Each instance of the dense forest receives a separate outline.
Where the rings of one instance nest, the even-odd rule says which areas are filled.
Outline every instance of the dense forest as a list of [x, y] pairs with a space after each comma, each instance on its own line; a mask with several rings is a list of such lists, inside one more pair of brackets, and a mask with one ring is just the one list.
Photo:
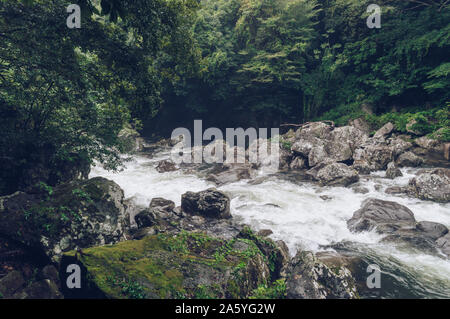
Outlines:
[[[126, 126], [131, 126], [146, 136], [167, 136], [177, 126], [190, 127], [194, 119], [203, 119], [205, 125], [220, 127], [276, 127], [283, 123], [302, 123], [313, 120], [333, 120], [338, 125], [345, 125], [351, 119], [365, 117], [375, 128], [391, 120], [401, 132], [411, 120], [422, 132], [449, 141], [450, 31], [450, 13], [448, 1], [380, 0], [376, 3], [382, 8], [380, 28], [368, 28], [366, 21], [370, 14], [367, 9], [372, 0], [131, 0], [0, 0], [0, 125], [1, 193], [8, 193], [42, 180], [52, 185], [69, 179], [96, 160], [113, 169], [121, 165], [124, 147], [118, 133]], [[67, 6], [71, 3], [79, 3], [82, 15], [81, 28], [70, 29], [66, 26]]]

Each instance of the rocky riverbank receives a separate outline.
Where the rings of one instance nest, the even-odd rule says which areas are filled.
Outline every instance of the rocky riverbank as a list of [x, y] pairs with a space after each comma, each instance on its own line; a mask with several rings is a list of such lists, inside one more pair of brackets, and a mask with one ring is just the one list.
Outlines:
[[[284, 241], [271, 239], [272, 229], [255, 230], [233, 214], [230, 194], [218, 187], [247, 180], [248, 185], [257, 185], [271, 178], [294, 180], [297, 184], [314, 183], [319, 187], [346, 187], [357, 193], [368, 193], [361, 181], [367, 180], [372, 172], [386, 170], [386, 179], [395, 179], [402, 174], [398, 167], [423, 166], [407, 185], [387, 188], [386, 192], [392, 195], [442, 203], [450, 202], [450, 176], [445, 144], [418, 138], [397, 135], [393, 126], [387, 125], [370, 137], [368, 132], [354, 126], [336, 128], [330, 123], [318, 122], [305, 125], [280, 137], [280, 173], [258, 174], [267, 162], [262, 158], [258, 162], [233, 165], [183, 165], [179, 167], [167, 160], [155, 162], [155, 171], [163, 174], [194, 174], [217, 187], [179, 194], [178, 205], [172, 200], [155, 197], [145, 206], [125, 196], [123, 189], [115, 182], [101, 177], [70, 182], [54, 187], [37, 187], [0, 198], [0, 297], [5, 298], [75, 298], [79, 297], [112, 298], [354, 298], [367, 295], [365, 281], [368, 261], [354, 254], [344, 252], [337, 243], [324, 252], [315, 252], [299, 248], [291, 252]], [[369, 197], [346, 221], [351, 233], [374, 232], [383, 237], [382, 242], [397, 247], [406, 247], [447, 261], [450, 254], [449, 232], [446, 225], [426, 220], [417, 221], [412, 211], [405, 205]], [[81, 265], [83, 281], [81, 290], [68, 289], [65, 284], [67, 264]], [[140, 147], [148, 157], [166, 147], [173, 146], [177, 141], [163, 141], [152, 146], [141, 142]], [[259, 139], [245, 151], [247, 159], [266, 143]], [[216, 140], [216, 145], [236, 154], [236, 150]], [[278, 204], [271, 204], [263, 209], [284, 211]], [[321, 195], [323, 202], [331, 201], [332, 197]]]

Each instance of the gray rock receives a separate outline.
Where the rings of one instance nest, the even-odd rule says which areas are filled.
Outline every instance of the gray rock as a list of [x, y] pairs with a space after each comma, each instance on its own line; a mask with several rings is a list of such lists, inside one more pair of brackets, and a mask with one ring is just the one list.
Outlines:
[[404, 206], [394, 202], [379, 200], [380, 199], [369, 198], [364, 201], [361, 208], [354, 213], [352, 218], [346, 222], [350, 231], [355, 232], [370, 231], [374, 229], [380, 233], [391, 233], [400, 228], [415, 228], [416, 224], [415, 218], [411, 210]]
[[424, 171], [417, 177], [412, 179], [409, 181], [408, 192], [411, 195], [423, 200], [428, 200], [446, 203], [450, 201], [450, 169], [440, 168]]
[[374, 138], [376, 139], [380, 138], [384, 138], [388, 136], [393, 132], [394, 128], [395, 128], [393, 124], [389, 122], [389, 123], [386, 124], [375, 133]]
[[183, 211], [189, 214], [194, 215], [200, 215], [209, 218], [222, 219], [231, 218], [230, 207], [230, 200], [228, 196], [224, 193], [213, 188], [204, 191], [196, 193], [192, 192], [188, 192], [182, 195], [181, 204]]
[[292, 299], [330, 299], [334, 298], [345, 299], [355, 299], [359, 297], [355, 287], [355, 281], [350, 271], [345, 267], [329, 267], [324, 263], [317, 259], [312, 252], [299, 251], [295, 257], [291, 261], [286, 271], [287, 276], [286, 281], [287, 298]]
[[159, 173], [162, 173], [176, 171], [177, 169], [176, 165], [171, 161], [167, 160], [162, 160], [164, 161], [160, 161], [157, 166], [156, 169]]
[[391, 179], [396, 179], [394, 178], [399, 177], [403, 176], [402, 172], [396, 166], [394, 162], [392, 162], [388, 164], [386, 172], [385, 177]]
[[3, 298], [9, 298], [13, 296], [15, 292], [19, 290], [25, 285], [25, 281], [22, 275], [19, 271], [14, 270], [14, 271], [9, 272], [6, 276], [0, 279], [0, 293]]
[[306, 160], [301, 157], [295, 157], [290, 164], [290, 169], [293, 170], [298, 170], [307, 168], [306, 161]]
[[436, 247], [444, 254], [449, 258], [450, 258], [450, 233], [448, 233], [444, 236], [443, 236], [436, 240]]
[[398, 158], [396, 162], [398, 166], [403, 167], [418, 167], [422, 165], [423, 165], [424, 161], [423, 159], [412, 152], [408, 150], [408, 152], [401, 154]]
[[17, 241], [33, 249], [37, 249], [44, 253], [55, 262], [59, 261], [62, 253], [77, 248], [84, 248], [98, 245], [113, 244], [125, 239], [125, 235], [129, 228], [130, 222], [124, 201], [124, 192], [115, 182], [100, 177], [84, 181], [78, 181], [61, 185], [53, 189], [52, 194], [33, 194], [17, 193], [12, 196], [0, 198], [0, 234]]
[[353, 169], [342, 163], [332, 163], [327, 165], [318, 171], [316, 178], [322, 185], [337, 186], [347, 186], [358, 181], [359, 177], [358, 173]]
[[251, 166], [246, 164], [237, 164], [230, 167], [226, 170], [217, 174], [210, 174], [207, 178], [207, 180], [213, 182], [219, 186], [235, 182], [246, 179], [250, 179], [253, 175]]

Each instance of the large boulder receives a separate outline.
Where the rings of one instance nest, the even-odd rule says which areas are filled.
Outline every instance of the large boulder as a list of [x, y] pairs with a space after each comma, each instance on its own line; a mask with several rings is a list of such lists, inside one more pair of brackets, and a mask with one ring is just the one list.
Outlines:
[[361, 147], [355, 150], [353, 157], [354, 159], [354, 164], [368, 167], [371, 171], [384, 170], [386, 169], [388, 164], [394, 160], [394, 152], [392, 148], [385, 144], [380, 144], [372, 142]]
[[77, 248], [84, 248], [97, 245], [113, 244], [125, 238], [125, 234], [129, 226], [129, 217], [123, 202], [124, 198], [123, 190], [114, 182], [98, 177], [85, 181], [79, 181], [61, 185], [53, 189], [48, 187], [31, 194], [19, 193], [0, 198], [0, 235], [10, 238], [44, 253], [54, 261], [58, 261], [62, 253]]
[[291, 261], [286, 271], [287, 275], [286, 282], [286, 286], [287, 298], [292, 299], [355, 299], [359, 297], [355, 286], [355, 281], [349, 269], [345, 267], [328, 267], [325, 263], [321, 261], [311, 252], [299, 251]]
[[296, 139], [299, 139], [306, 136], [307, 137], [315, 137], [321, 139], [325, 139], [329, 138], [329, 136], [330, 132], [334, 129], [334, 125], [331, 125], [327, 123], [321, 122], [310, 122], [312, 123], [308, 123], [297, 130], [296, 135]]
[[373, 136], [375, 139], [384, 138], [388, 137], [394, 130], [395, 126], [391, 123], [390, 122], [386, 124], [376, 132], [374, 136]]
[[401, 167], [418, 167], [422, 165], [423, 165], [424, 161], [423, 159], [412, 152], [408, 150], [408, 152], [401, 154], [396, 161], [397, 165]]
[[372, 198], [369, 198], [364, 201], [361, 208], [354, 213], [352, 218], [347, 221], [348, 228], [354, 232], [370, 231], [374, 229], [380, 233], [388, 233], [400, 228], [414, 228], [416, 224], [415, 218], [411, 210], [404, 206], [394, 202], [381, 200]]
[[448, 230], [446, 226], [435, 222], [424, 221], [417, 223], [412, 212], [406, 207], [397, 203], [370, 198], [363, 202], [362, 208], [355, 212], [352, 217], [347, 223], [349, 229], [354, 232], [358, 232], [375, 230], [379, 234], [386, 235], [383, 239], [384, 242], [394, 243], [398, 245], [405, 245], [424, 252], [437, 255], [442, 254], [449, 256]]
[[334, 186], [347, 186], [358, 181], [359, 177], [357, 171], [346, 165], [342, 163], [332, 163], [327, 165], [320, 169], [317, 173], [316, 178], [320, 183], [321, 185]]
[[231, 218], [230, 207], [230, 200], [228, 196], [224, 193], [213, 188], [203, 191], [195, 193], [193, 192], [188, 192], [182, 195], [181, 204], [182, 210], [187, 213], [193, 215], [199, 215], [203, 216], [207, 218], [222, 219]]
[[446, 203], [450, 201], [450, 169], [440, 168], [436, 168], [438, 169], [426, 170], [421, 172], [418, 176], [414, 178], [409, 181], [408, 190], [409, 194], [416, 197], [424, 200], [428, 200]]
[[343, 127], [339, 127], [334, 129], [331, 133], [331, 139], [335, 142], [342, 143], [349, 146], [352, 152], [360, 145], [366, 142], [369, 136], [363, 131], [355, 127], [351, 126], [345, 126]]
[[228, 241], [197, 232], [184, 232], [177, 234], [163, 234], [148, 236], [140, 240], [128, 241], [107, 247], [95, 247], [84, 250], [83, 255], [72, 252], [66, 253], [62, 261], [62, 267], [74, 263], [82, 266], [82, 289], [64, 290], [67, 297], [90, 296], [125, 299], [180, 299], [229, 298], [234, 299], [249, 298], [255, 289], [263, 285], [271, 282], [269, 263], [271, 256], [266, 256], [252, 240], [234, 237]]

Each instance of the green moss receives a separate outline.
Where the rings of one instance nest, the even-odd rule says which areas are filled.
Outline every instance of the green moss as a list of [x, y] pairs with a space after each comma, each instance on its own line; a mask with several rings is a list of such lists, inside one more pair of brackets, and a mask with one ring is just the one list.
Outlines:
[[285, 279], [279, 279], [269, 286], [268, 285], [264, 285], [260, 286], [252, 292], [250, 299], [284, 299], [286, 296], [286, 288]]
[[[217, 298], [224, 297], [224, 287], [232, 297], [239, 298], [245, 297], [246, 291], [242, 287], [245, 283], [247, 265], [252, 258], [261, 253], [253, 241], [246, 239], [240, 238], [227, 241], [209, 236], [203, 233], [193, 233], [183, 232], [177, 235], [160, 234], [146, 237], [138, 241], [127, 241], [112, 246], [96, 247], [84, 250], [82, 255], [77, 255], [79, 260], [88, 271], [94, 284], [110, 298], [137, 298], [141, 297], [150, 298]], [[185, 278], [202, 278], [202, 272], [211, 276], [221, 278], [228, 268], [232, 275], [227, 282], [222, 282], [220, 287], [217, 282], [212, 282], [208, 285], [200, 285], [196, 287], [185, 287]], [[68, 252], [66, 256], [76, 256], [75, 252]]]

